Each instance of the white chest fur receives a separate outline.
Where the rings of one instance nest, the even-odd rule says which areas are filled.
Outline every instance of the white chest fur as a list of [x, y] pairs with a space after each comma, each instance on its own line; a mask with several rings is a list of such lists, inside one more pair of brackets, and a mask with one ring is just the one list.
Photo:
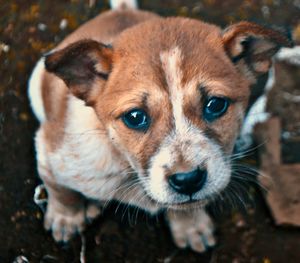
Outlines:
[[111, 146], [108, 141], [104, 130], [102, 129], [98, 119], [92, 108], [84, 106], [84, 102], [70, 95], [68, 102], [67, 118], [63, 142], [59, 148], [54, 152], [49, 154], [49, 162], [53, 172], [58, 182], [82, 193], [91, 198], [99, 199], [112, 196], [113, 192], [123, 181], [122, 174], [121, 161], [116, 158], [112, 152]]

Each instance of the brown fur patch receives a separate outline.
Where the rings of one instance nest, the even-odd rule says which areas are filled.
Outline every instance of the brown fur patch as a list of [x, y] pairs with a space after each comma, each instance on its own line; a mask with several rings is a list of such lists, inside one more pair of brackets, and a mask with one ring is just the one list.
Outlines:
[[257, 76], [268, 71], [271, 65], [271, 57], [283, 46], [292, 47], [293, 45], [292, 41], [290, 40], [281, 33], [274, 30], [263, 27], [253, 23], [243, 21], [232, 25], [225, 29], [222, 34], [222, 41], [226, 51], [242, 74], [244, 74], [252, 83], [256, 81]]
[[42, 88], [42, 97], [46, 115], [46, 121], [43, 125], [44, 132], [46, 141], [50, 144], [47, 145], [49, 150], [52, 151], [61, 143], [64, 135], [65, 122], [67, 105], [67, 98], [68, 90], [63, 81], [59, 79], [55, 76], [45, 71], [43, 75]]
[[[227, 114], [212, 124], [207, 124], [202, 118], [203, 101], [201, 103], [201, 95], [198, 89], [200, 84], [205, 84], [208, 94], [228, 97], [233, 100], [241, 102], [246, 106], [249, 93], [248, 82], [241, 76], [224, 51], [220, 29], [212, 25], [190, 19], [174, 18], [156, 19], [132, 28], [121, 34], [114, 45], [113, 63], [114, 67], [105, 89], [99, 95], [95, 109], [104, 125], [113, 127], [118, 137], [116, 146], [121, 149], [125, 149], [145, 168], [162, 141], [169, 134], [173, 127], [172, 105], [169, 96], [169, 89], [160, 59], [160, 53], [178, 47], [182, 54], [182, 60], [180, 66], [182, 73], [181, 87], [184, 93], [183, 109], [186, 116], [195, 126], [204, 131], [217, 131], [214, 136], [218, 143], [228, 151], [232, 148], [233, 141], [237, 134], [237, 118], [232, 104]], [[129, 109], [143, 107], [142, 98], [147, 92], [147, 106], [146, 110], [151, 118], [151, 125], [148, 131], [143, 133], [129, 129], [122, 122], [119, 117]], [[183, 161], [181, 166], [185, 165]]]
[[42, 177], [43, 181], [45, 184], [49, 195], [63, 205], [68, 207], [68, 208], [76, 210], [78, 206], [82, 205], [83, 198], [82, 200], [82, 195], [77, 192], [59, 185], [50, 177]]
[[92, 105], [97, 91], [95, 92], [95, 88], [99, 89], [106, 81], [111, 70], [112, 60], [112, 49], [98, 42], [91, 40], [82, 40], [77, 42], [76, 42], [61, 50], [52, 53], [46, 56], [45, 63], [46, 68], [49, 72], [53, 73], [64, 80], [64, 81], [74, 95], [85, 101], [87, 105]]
[[[58, 45], [57, 49], [62, 49], [79, 40], [86, 39], [93, 39], [100, 42], [110, 44], [121, 31], [127, 28], [143, 21], [157, 17], [157, 15], [147, 12], [129, 10], [124, 11], [110, 11], [102, 14], [87, 22], [70, 35]], [[54, 151], [59, 146], [63, 139], [66, 118], [67, 100], [69, 91], [64, 82], [53, 74], [51, 74], [45, 71], [43, 74], [42, 89], [42, 97], [47, 121], [43, 124], [46, 140], [49, 144], [51, 151]], [[98, 92], [94, 90], [93, 97], [97, 97]], [[96, 86], [99, 83], [95, 83]]]

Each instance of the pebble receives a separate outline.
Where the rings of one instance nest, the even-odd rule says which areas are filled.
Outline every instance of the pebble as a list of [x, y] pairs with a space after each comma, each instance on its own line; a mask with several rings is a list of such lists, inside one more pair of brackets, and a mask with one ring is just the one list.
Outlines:
[[19, 116], [21, 120], [25, 122], [28, 121], [29, 117], [29, 116], [26, 112], [22, 112], [22, 114], [21, 112]]
[[282, 135], [281, 135], [283, 139], [289, 139], [291, 137], [291, 133], [287, 131], [282, 132]]
[[0, 50], [4, 52], [5, 53], [9, 52], [10, 48], [10, 46], [4, 43], [0, 42]]
[[262, 7], [261, 10], [263, 14], [263, 15], [265, 18], [269, 18], [270, 16], [270, 11], [269, 7], [265, 5], [265, 6]]
[[264, 258], [263, 261], [263, 263], [271, 263], [271, 260], [268, 258]]
[[64, 18], [64, 19], [61, 20], [59, 26], [60, 29], [63, 30], [67, 28], [68, 24], [68, 20]]
[[37, 27], [40, 31], [45, 31], [47, 29], [47, 25], [43, 23], [39, 23]]
[[183, 16], [187, 16], [189, 11], [188, 7], [184, 6], [183, 6], [181, 7], [180, 7], [178, 11], [178, 15]]
[[197, 4], [194, 8], [193, 6], [192, 13], [195, 14], [200, 14], [201, 11], [203, 7], [202, 4]]
[[245, 227], [246, 226], [246, 222], [242, 219], [238, 220], [236, 223], [236, 227], [241, 228]]
[[22, 256], [18, 256], [18, 258], [17, 256], [13, 262], [14, 263], [29, 263], [29, 261], [26, 257]]
[[99, 246], [101, 244], [101, 240], [100, 236], [96, 235], [98, 236], [95, 236], [94, 240], [96, 245]]

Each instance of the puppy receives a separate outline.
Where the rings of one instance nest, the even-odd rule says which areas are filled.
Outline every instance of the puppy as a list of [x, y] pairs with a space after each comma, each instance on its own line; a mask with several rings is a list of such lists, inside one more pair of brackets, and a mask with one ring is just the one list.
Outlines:
[[166, 208], [166, 215], [175, 244], [181, 248], [188, 246], [198, 253], [215, 244], [212, 222], [204, 209], [205, 205], [221, 193], [229, 183], [231, 175], [231, 154], [242, 123], [250, 91], [249, 85], [254, 83], [258, 75], [267, 72], [271, 64], [271, 58], [281, 46], [291, 46], [289, 40], [277, 32], [249, 22], [240, 22], [223, 29], [197, 20], [185, 18], [163, 18], [148, 12], [137, 10], [135, 1], [113, 1], [114, 10], [106, 12], [84, 24], [38, 62], [29, 82], [29, 94], [33, 110], [40, 122], [40, 127], [36, 134], [36, 145], [38, 172], [46, 187], [48, 194], [48, 205], [44, 220], [45, 228], [51, 230], [56, 241], [68, 241], [74, 233], [83, 231], [87, 219], [92, 219], [100, 213], [100, 207], [111, 200], [116, 200], [136, 206], [153, 213]]

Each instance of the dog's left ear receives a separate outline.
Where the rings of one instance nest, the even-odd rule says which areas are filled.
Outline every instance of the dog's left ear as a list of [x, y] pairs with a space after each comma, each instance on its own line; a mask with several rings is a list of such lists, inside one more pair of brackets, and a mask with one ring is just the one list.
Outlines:
[[272, 62], [272, 56], [283, 46], [292, 47], [292, 42], [280, 32], [260, 26], [254, 23], [246, 22], [240, 22], [230, 26], [223, 31], [222, 36], [222, 41], [225, 49], [228, 55], [243, 75], [244, 74], [253, 84], [258, 76], [268, 71]]
[[92, 105], [98, 93], [105, 84], [111, 70], [112, 62], [112, 56], [113, 52], [112, 47], [103, 44], [93, 40], [82, 40], [71, 44], [63, 49], [49, 53], [45, 57], [45, 66], [48, 72], [53, 73], [62, 79], [68, 87], [71, 92], [77, 97], [85, 101], [87, 105]]

